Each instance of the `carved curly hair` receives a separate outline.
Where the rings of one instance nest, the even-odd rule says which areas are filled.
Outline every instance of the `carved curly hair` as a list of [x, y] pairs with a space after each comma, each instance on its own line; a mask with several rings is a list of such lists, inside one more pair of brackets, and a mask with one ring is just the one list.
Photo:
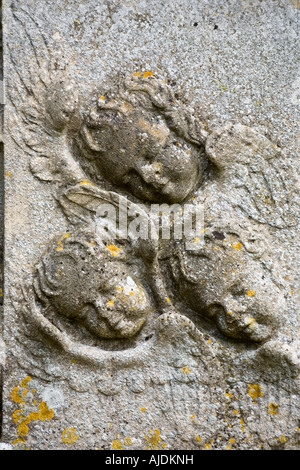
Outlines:
[[162, 116], [165, 120], [169, 128], [186, 141], [202, 148], [206, 140], [207, 134], [201, 122], [196, 118], [192, 109], [186, 107], [177, 99], [176, 94], [171, 87], [166, 83], [153, 76], [150, 76], [146, 78], [134, 76], [122, 80], [114, 87], [94, 97], [94, 103], [92, 107], [92, 111], [88, 111], [84, 117], [80, 137], [88, 150], [93, 151], [89, 142], [88, 136], [89, 130], [111, 127], [119, 114], [125, 116], [128, 111], [128, 105], [135, 107], [139, 107], [147, 111], [156, 113]]

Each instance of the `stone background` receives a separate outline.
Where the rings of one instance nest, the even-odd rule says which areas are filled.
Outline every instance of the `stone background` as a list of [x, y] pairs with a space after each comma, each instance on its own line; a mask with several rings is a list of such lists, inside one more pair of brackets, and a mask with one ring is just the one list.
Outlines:
[[[230, 1], [202, 0], [150, 0], [146, 1], [124, 0], [69, 0], [61, 1], [45, 0], [36, 2], [26, 1], [14, 1], [15, 7], [25, 11], [28, 16], [28, 31], [32, 28], [35, 47], [39, 44], [38, 29], [46, 36], [51, 50], [61, 51], [78, 85], [83, 103], [88, 98], [92, 89], [101, 87], [119, 74], [151, 71], [163, 79], [172, 80], [178, 91], [183, 93], [193, 105], [199, 105], [202, 111], [203, 119], [210, 130], [229, 123], [242, 123], [267, 134], [274, 143], [286, 151], [286, 167], [294, 174], [299, 173], [299, 100], [295, 95], [299, 73], [297, 46], [299, 39], [299, 4], [294, 1], [258, 0]], [[6, 288], [13, 287], [21, 275], [26, 277], [44, 250], [50, 236], [65, 231], [66, 222], [53, 199], [50, 186], [35, 179], [28, 169], [28, 158], [8, 138], [5, 162], [6, 233], [5, 264]], [[299, 281], [299, 227], [276, 230], [277, 247], [275, 256], [283, 262], [283, 274], [288, 282], [287, 298], [290, 312], [286, 336], [296, 341], [298, 335]], [[21, 30], [19, 36], [11, 29], [11, 0], [6, 0], [3, 7], [5, 43], [20, 50], [18, 61], [20, 70], [25, 70], [29, 61], [35, 59], [31, 51], [26, 51]], [[239, 448], [258, 448], [262, 445], [271, 448], [285, 444], [281, 439], [283, 432], [268, 439], [263, 437], [254, 442], [239, 441]], [[38, 439], [38, 425], [31, 441], [34, 448], [61, 447], [73, 448], [62, 440], [42, 441]], [[105, 418], [107, 428], [105, 446], [110, 449], [120, 432], [117, 423], [119, 414], [115, 412], [114, 425], [109, 428], [110, 418]], [[181, 440], [166, 431], [171, 447], [183, 445], [203, 448], [204, 441]], [[80, 447], [101, 445], [90, 435], [92, 419], [91, 413], [84, 434], [87, 438], [73, 444]], [[21, 368], [6, 385], [5, 395], [8, 399], [12, 387], [18, 385], [25, 376]], [[291, 413], [290, 409], [279, 418], [284, 426]], [[96, 428], [103, 426], [104, 416], [97, 420]], [[10, 436], [6, 430], [5, 442], [11, 443]], [[214, 439], [209, 431], [205, 443]], [[13, 405], [7, 405], [6, 413], [13, 410]], [[72, 428], [72, 418], [68, 414], [67, 421]], [[156, 429], [150, 418], [148, 428]], [[165, 429], [172, 429], [172, 418]], [[78, 404], [78, 396], [69, 399]], [[179, 413], [179, 427], [184, 425]], [[10, 322], [8, 308], [5, 321]], [[136, 449], [144, 443], [136, 441]], [[130, 394], [123, 403], [130, 403]], [[87, 385], [81, 393], [88, 394]], [[161, 396], [169, 397], [166, 389]], [[222, 419], [226, 419], [226, 413], [223, 409]], [[159, 414], [154, 414], [159, 424]], [[80, 425], [79, 416], [75, 421]], [[216, 425], [212, 420], [211, 429]]]

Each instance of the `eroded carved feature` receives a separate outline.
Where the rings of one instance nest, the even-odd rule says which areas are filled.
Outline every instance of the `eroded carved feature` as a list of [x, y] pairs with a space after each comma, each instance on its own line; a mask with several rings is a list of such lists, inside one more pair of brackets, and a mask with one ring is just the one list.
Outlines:
[[276, 270], [273, 266], [269, 255], [272, 250], [267, 232], [252, 226], [243, 227], [237, 223], [215, 220], [210, 225], [205, 234], [205, 245], [190, 254], [180, 247], [175, 258], [172, 262], [173, 273], [178, 291], [182, 297], [192, 309], [215, 322], [222, 333], [229, 337], [257, 342], [263, 342], [270, 338], [282, 321], [282, 313], [285, 307], [284, 296]]
[[55, 240], [49, 251], [42, 259], [36, 271], [34, 282], [35, 293], [47, 312], [52, 317], [59, 315], [73, 323], [77, 323], [83, 326], [91, 334], [101, 338], [126, 338], [135, 335], [141, 328], [151, 308], [149, 296], [146, 290], [132, 272], [130, 265], [127, 260], [128, 254], [125, 246], [111, 244], [98, 240], [94, 233], [85, 232], [74, 235], [67, 234], [62, 238]]
[[172, 90], [168, 85], [156, 79], [134, 77], [124, 80], [113, 89], [96, 98], [94, 109], [89, 112], [82, 126], [79, 141], [85, 157], [94, 163], [97, 169], [103, 177], [118, 187], [124, 187], [141, 200], [153, 202], [182, 202], [204, 179], [208, 160], [203, 152], [203, 144], [206, 133], [200, 123], [185, 109], [181, 107]]

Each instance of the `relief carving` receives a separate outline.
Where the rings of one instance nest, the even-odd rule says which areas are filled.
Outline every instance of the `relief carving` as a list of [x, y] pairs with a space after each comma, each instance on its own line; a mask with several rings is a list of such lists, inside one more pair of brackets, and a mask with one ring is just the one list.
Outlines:
[[[40, 75], [33, 81], [33, 74], [25, 76], [16, 68], [19, 89], [23, 89], [28, 98], [25, 105], [11, 117], [11, 125], [16, 124], [21, 131], [11, 136], [30, 157], [30, 168], [34, 176], [52, 186], [54, 194], [70, 225], [70, 230], [63, 235], [56, 235], [33, 270], [32, 285], [22, 289], [27, 303], [27, 312], [40, 331], [72, 354], [80, 350], [81, 358], [100, 357], [109, 349], [118, 351], [121, 343], [126, 351], [140, 343], [155, 330], [153, 326], [160, 315], [176, 315], [176, 297], [186, 306], [185, 316], [190, 311], [214, 324], [224, 336], [250, 343], [263, 343], [274, 338], [284, 318], [284, 289], [274, 265], [270, 228], [279, 228], [293, 224], [292, 190], [287, 187], [281, 168], [283, 150], [253, 129], [239, 124], [233, 124], [211, 131], [198, 112], [184, 104], [184, 98], [177, 95], [172, 86], [156, 77], [152, 73], [124, 78], [117, 77], [107, 88], [94, 92], [89, 100], [84, 102], [65, 64], [50, 60], [49, 46], [45, 40], [43, 46], [48, 62], [39, 64]], [[109, 227], [118, 222], [100, 210], [103, 204], [117, 205], [125, 201], [129, 208], [129, 220], [134, 221], [137, 214], [151, 226], [150, 203], [205, 205], [204, 244], [190, 252], [183, 241], [125, 237], [109, 234]], [[15, 11], [15, 19], [24, 25], [25, 17]], [[13, 65], [15, 52], [10, 51]], [[11, 102], [16, 98], [8, 92]]]
[[284, 296], [276, 268], [272, 264], [270, 256], [272, 249], [266, 230], [252, 225], [243, 226], [235, 220], [226, 222], [225, 218], [211, 222], [205, 233], [205, 244], [196, 251], [189, 253], [181, 245], [171, 264], [177, 289], [180, 295], [192, 309], [216, 323], [219, 329], [224, 335], [234, 338], [255, 342], [263, 342], [269, 339], [282, 322], [285, 303]]

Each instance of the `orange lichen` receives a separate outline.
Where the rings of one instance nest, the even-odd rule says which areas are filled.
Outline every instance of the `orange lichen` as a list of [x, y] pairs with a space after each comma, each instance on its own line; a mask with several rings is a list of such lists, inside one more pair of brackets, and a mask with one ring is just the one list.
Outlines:
[[[13, 417], [14, 421], [18, 426], [18, 433], [20, 437], [15, 441], [16, 443], [25, 442], [24, 437], [28, 435], [29, 431], [28, 425], [33, 421], [42, 421], [51, 420], [54, 416], [54, 411], [49, 409], [46, 402], [41, 402], [39, 405], [39, 412], [31, 412], [28, 416], [24, 416], [25, 411], [24, 409], [25, 403], [25, 399], [28, 393], [28, 383], [32, 380], [29, 376], [21, 381], [20, 386], [14, 388], [11, 394], [12, 399], [17, 403], [21, 404], [21, 409], [14, 410]], [[33, 400], [33, 404], [37, 404], [37, 400]], [[20, 392], [22, 386], [23, 390], [21, 395]], [[33, 393], [37, 391], [34, 389]]]
[[82, 185], [93, 186], [93, 183], [88, 181], [83, 181], [79, 184]]
[[120, 440], [116, 439], [115, 441], [114, 439], [112, 446], [114, 450], [124, 450], [124, 447], [123, 449], [122, 444]]
[[71, 444], [75, 443], [79, 438], [79, 437], [77, 434], [77, 433], [76, 429], [72, 428], [68, 429], [65, 429], [62, 434], [62, 438], [63, 442], [70, 445]]
[[118, 257], [121, 251], [121, 249], [114, 245], [111, 245], [107, 247], [111, 252], [114, 255], [112, 256]]
[[[160, 432], [157, 428], [156, 430], [150, 430], [149, 432], [149, 436], [146, 435], [145, 437], [146, 443], [146, 450], [159, 450], [159, 445], [162, 441], [161, 437]], [[166, 444], [162, 444], [163, 447]]]
[[150, 77], [154, 75], [152, 72], [148, 71], [144, 73], [144, 78], [146, 78]]
[[256, 384], [252, 385], [249, 385], [249, 394], [253, 400], [257, 400], [256, 399], [264, 396], [264, 393], [262, 391], [262, 387]]
[[277, 415], [279, 412], [279, 405], [278, 405], [274, 403], [270, 403], [269, 409], [269, 413], [273, 415]]
[[15, 401], [17, 403], [24, 404], [25, 402], [23, 396], [20, 396], [19, 392], [20, 388], [21, 387], [15, 387], [11, 393], [11, 396], [14, 402]]
[[244, 246], [239, 242], [235, 244], [233, 244], [233, 247], [237, 250], [242, 250], [240, 249]]

